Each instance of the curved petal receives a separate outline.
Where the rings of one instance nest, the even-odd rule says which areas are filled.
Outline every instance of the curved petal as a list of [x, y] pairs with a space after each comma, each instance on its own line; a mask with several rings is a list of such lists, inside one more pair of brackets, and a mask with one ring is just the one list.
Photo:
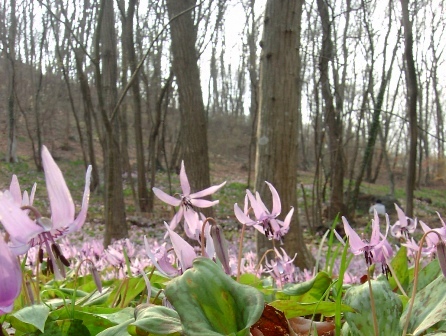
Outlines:
[[224, 186], [226, 183], [226, 181], [220, 184], [221, 185], [212, 186], [203, 190], [189, 195], [189, 197], [193, 199], [200, 198], [210, 195], [214, 193]]
[[15, 300], [18, 296], [20, 294], [22, 281], [22, 275], [20, 267], [16, 257], [12, 254], [2, 236], [0, 234], [0, 312], [7, 313], [12, 311], [13, 305]]
[[394, 204], [397, 212], [399, 223], [401, 228], [405, 228], [407, 226], [407, 222], [408, 222], [407, 218], [405, 214], [400, 207], [396, 204]]
[[181, 162], [180, 178], [180, 182], [182, 190], [183, 195], [185, 196], [189, 196], [190, 194], [190, 186], [186, 173], [184, 163], [184, 161]]
[[87, 169], [85, 181], [85, 185], [82, 203], [81, 210], [73, 223], [69, 228], [69, 231], [66, 233], [75, 231], [81, 228], [84, 223], [86, 219], [88, 207], [89, 206], [90, 188], [90, 184], [92, 167], [90, 164]]
[[364, 243], [356, 232], [352, 229], [347, 220], [343, 215], [342, 219], [345, 233], [349, 238], [349, 242], [351, 250], [355, 255], [357, 253], [365, 247], [365, 243]]
[[196, 258], [196, 254], [194, 248], [175, 232], [170, 229], [166, 222], [165, 224], [167, 229], [173, 246], [175, 252], [181, 265], [183, 272], [192, 266], [192, 261]]
[[273, 204], [271, 214], [276, 216], [280, 214], [281, 212], [281, 201], [279, 195], [277, 191], [272, 184], [266, 181], [265, 182], [268, 186], [272, 194], [272, 202]]
[[210, 207], [219, 203], [219, 200], [213, 201], [204, 200], [200, 199], [191, 199], [190, 201], [192, 205], [193, 205], [199, 208], [205, 208]]
[[181, 204], [181, 200], [169, 195], [163, 191], [159, 189], [154, 187], [152, 189], [155, 195], [162, 201], [170, 205], [174, 206], [178, 206]]
[[43, 228], [38, 225], [28, 217], [25, 211], [21, 210], [19, 205], [15, 203], [10, 194], [0, 193], [0, 219], [5, 229], [14, 240], [20, 244], [26, 244], [40, 233], [44, 231]]
[[[258, 220], [266, 213], [268, 213], [264, 205], [259, 196], [259, 200], [255, 198], [251, 192], [252, 191], [247, 190], [247, 195], [250, 202], [251, 208], [253, 209], [256, 219]], [[259, 202], [260, 199], [260, 204]]]
[[256, 223], [240, 209], [237, 203], [235, 203], [234, 206], [234, 213], [237, 219], [240, 223], [245, 224], [247, 225]]
[[42, 162], [44, 170], [47, 189], [50, 202], [51, 212], [51, 218], [56, 229], [67, 226], [73, 222], [75, 213], [75, 207], [72, 198], [61, 171], [57, 165], [45, 145], [42, 148]]
[[9, 192], [10, 192], [13, 198], [13, 199], [17, 204], [22, 205], [22, 196], [20, 187], [18, 179], [16, 175], [14, 174], [12, 178], [11, 183], [9, 188]]
[[288, 213], [283, 222], [282, 228], [287, 230], [288, 231], [291, 221], [294, 211], [294, 207], [291, 207], [290, 211]]
[[372, 232], [370, 241], [370, 245], [373, 246], [379, 243], [380, 239], [379, 222], [379, 216], [376, 210], [374, 210], [374, 219], [372, 219]]

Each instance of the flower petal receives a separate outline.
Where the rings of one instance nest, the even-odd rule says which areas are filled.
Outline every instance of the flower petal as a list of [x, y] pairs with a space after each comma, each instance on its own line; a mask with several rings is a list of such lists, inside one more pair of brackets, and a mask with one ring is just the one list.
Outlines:
[[26, 212], [22, 210], [18, 204], [16, 204], [9, 192], [5, 193], [0, 193], [0, 219], [5, 229], [14, 240], [20, 245], [27, 244], [32, 238], [36, 237], [39, 233], [43, 232], [43, 228], [38, 225], [27, 216]]
[[11, 312], [16, 298], [17, 298], [21, 291], [22, 277], [21, 269], [16, 257], [12, 254], [2, 236], [0, 234], [0, 314]]
[[201, 199], [191, 199], [190, 201], [192, 205], [193, 205], [199, 208], [205, 208], [210, 207], [219, 203], [219, 200], [214, 201], [210, 201]]
[[214, 193], [224, 186], [226, 183], [226, 181], [220, 184], [221, 185], [212, 186], [203, 190], [189, 195], [189, 197], [193, 199], [200, 198], [210, 195]]
[[18, 179], [16, 175], [14, 174], [12, 178], [9, 190], [14, 200], [17, 204], [22, 205], [22, 196], [20, 187]]
[[277, 191], [272, 184], [266, 181], [265, 182], [268, 186], [272, 194], [272, 202], [273, 204], [271, 214], [277, 216], [281, 213], [281, 201], [279, 195]]
[[247, 225], [256, 223], [240, 209], [237, 203], [235, 203], [234, 206], [234, 213], [238, 221], [243, 224], [247, 224]]
[[190, 194], [190, 186], [186, 173], [184, 163], [184, 161], [181, 162], [180, 177], [180, 182], [182, 190], [183, 195], [185, 196], [189, 196]]
[[349, 238], [349, 242], [352, 253], [356, 254], [361, 252], [360, 250], [364, 248], [366, 244], [362, 241], [358, 234], [352, 229], [347, 220], [343, 215], [342, 219], [345, 233]]
[[162, 201], [170, 205], [174, 206], [178, 206], [181, 204], [181, 200], [169, 195], [163, 191], [159, 189], [154, 187], [152, 189], [155, 195]]
[[398, 220], [401, 228], [405, 228], [406, 227], [408, 222], [407, 218], [405, 214], [400, 207], [396, 204], [394, 204], [398, 215]]
[[170, 229], [166, 222], [165, 224], [167, 229], [173, 246], [175, 252], [181, 265], [183, 272], [192, 266], [192, 261], [196, 258], [196, 254], [194, 248], [175, 232]]
[[90, 192], [90, 184], [92, 167], [90, 164], [87, 169], [85, 180], [85, 184], [81, 210], [73, 223], [69, 228], [69, 232], [72, 232], [80, 229], [84, 223], [86, 219], [89, 202]]
[[55, 229], [66, 227], [73, 222], [75, 213], [75, 207], [69, 190], [67, 186], [62, 173], [49, 152], [45, 145], [42, 148], [42, 162], [44, 170], [47, 189], [50, 202], [51, 212], [51, 217]]

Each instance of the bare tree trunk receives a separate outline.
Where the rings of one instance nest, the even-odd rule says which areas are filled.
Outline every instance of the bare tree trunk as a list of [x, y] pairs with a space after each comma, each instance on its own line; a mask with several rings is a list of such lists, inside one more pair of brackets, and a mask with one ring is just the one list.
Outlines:
[[329, 63], [333, 58], [333, 43], [331, 39], [331, 24], [332, 20], [329, 14], [328, 7], [326, 0], [317, 0], [318, 9], [322, 24], [323, 35], [319, 63], [321, 92], [325, 103], [325, 123], [327, 127], [328, 141], [328, 145], [330, 153], [330, 203], [328, 209], [328, 218], [333, 219], [339, 214], [346, 215], [346, 208], [343, 201], [344, 158], [341, 111], [336, 109], [333, 102], [334, 98], [331, 92], [329, 77]]
[[[134, 123], [133, 121], [135, 136], [136, 159], [137, 171], [137, 192], [140, 210], [143, 212], [149, 212], [148, 199], [148, 194], [146, 176], [146, 171], [144, 155], [144, 146], [142, 130], [142, 119], [141, 96], [139, 81], [137, 77], [132, 83], [132, 92], [134, 115]], [[135, 50], [135, 45], [133, 35], [133, 30], [134, 16], [138, 2], [135, 0], [129, 0], [128, 9], [124, 19], [124, 25], [123, 29], [124, 41], [123, 46], [125, 47], [125, 51], [130, 69], [132, 73], [136, 73], [137, 65]]]
[[[197, 39], [197, 30], [193, 20], [191, 10], [187, 12], [170, 22], [172, 45], [172, 53], [173, 57], [172, 61], [173, 69], [177, 81], [181, 111], [181, 142], [184, 161], [192, 191], [201, 190], [210, 186], [209, 160], [207, 134], [207, 122], [205, 114], [200, 81], [200, 74], [197, 62], [198, 58], [195, 44]], [[170, 18], [193, 7], [196, 1], [194, 0], [168, 0], [166, 2]], [[207, 216], [212, 215], [212, 208], [208, 208], [209, 211], [204, 211]]]
[[417, 84], [417, 79], [413, 51], [413, 45], [412, 24], [409, 13], [408, 4], [409, 0], [401, 0], [402, 10], [402, 20], [404, 29], [405, 45], [405, 61], [407, 93], [407, 111], [409, 122], [409, 156], [407, 172], [406, 187], [406, 207], [405, 211], [407, 216], [413, 217], [413, 203], [416, 178], [417, 138], [417, 97], [418, 93]]
[[[284, 1], [268, 0], [265, 13], [260, 74], [260, 90], [259, 113], [257, 136], [256, 177], [256, 189], [267, 203], [271, 203], [271, 195], [264, 181], [272, 183], [276, 188], [281, 198], [283, 212], [288, 212], [291, 206], [298, 210], [297, 196], [298, 138], [299, 117], [301, 118], [299, 107], [300, 103], [301, 77], [300, 65], [300, 43], [302, 8], [302, 1], [290, 0]], [[300, 257], [295, 259], [295, 263], [302, 268], [311, 268], [314, 263], [314, 258], [306, 247], [303, 237], [297, 213], [294, 214], [288, 234], [284, 238], [284, 247], [289, 255], [296, 254]], [[271, 242], [261, 232], [256, 232], [257, 253], [260, 258], [267, 249], [271, 247]]]
[[97, 62], [96, 67], [96, 79], [98, 90], [98, 96], [101, 112], [101, 116], [105, 129], [104, 167], [105, 173], [105, 226], [104, 245], [108, 246], [113, 240], [128, 237], [128, 231], [126, 223], [122, 185], [122, 161], [120, 155], [119, 128], [118, 117], [112, 123], [109, 118], [117, 103], [117, 60], [115, 26], [113, 6], [113, 1], [102, 0], [98, 21], [96, 41], [96, 60], [101, 59], [102, 63], [102, 72]]
[[16, 6], [16, 0], [10, 0], [10, 19], [9, 34], [7, 44], [4, 49], [9, 51], [5, 55], [9, 61], [10, 68], [9, 69], [9, 84], [8, 107], [8, 128], [6, 162], [14, 163], [18, 161], [17, 156], [16, 121], [15, 101], [16, 71], [15, 67], [16, 57], [15, 48], [17, 29]]

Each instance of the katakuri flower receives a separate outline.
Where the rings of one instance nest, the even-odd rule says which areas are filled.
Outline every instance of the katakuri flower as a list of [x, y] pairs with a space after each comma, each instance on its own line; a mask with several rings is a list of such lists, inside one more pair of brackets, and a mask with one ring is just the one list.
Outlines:
[[[384, 251], [380, 251], [387, 242], [387, 235], [389, 227], [389, 219], [386, 214], [386, 220], [387, 226], [385, 235], [380, 234], [379, 223], [379, 218], [376, 210], [374, 214], [374, 219], [372, 219], [372, 233], [370, 241], [361, 238], [351, 227], [347, 220], [343, 215], [342, 219], [345, 233], [349, 239], [350, 251], [355, 255], [364, 254], [365, 259], [368, 266], [372, 265], [374, 262], [378, 261], [376, 258], [377, 253], [380, 253]], [[335, 230], [336, 237], [343, 243], [342, 239]]]
[[403, 238], [408, 241], [410, 235], [415, 231], [417, 225], [417, 221], [416, 219], [414, 220], [406, 216], [402, 209], [396, 204], [395, 203], [395, 208], [397, 212], [398, 216], [398, 222], [397, 220], [393, 226], [392, 225], [390, 230], [393, 237], [398, 238], [398, 239]]
[[[288, 232], [294, 210], [293, 206], [283, 221], [277, 219], [281, 212], [281, 202], [277, 191], [271, 183], [265, 181], [269, 188], [272, 194], [272, 211], [270, 212], [266, 207], [261, 198], [259, 193], [257, 191], [255, 196], [247, 189], [247, 197], [245, 197], [245, 202], [244, 211], [241, 210], [237, 204], [234, 204], [234, 212], [237, 219], [243, 224], [250, 226], [254, 226], [256, 229], [265, 234], [266, 237], [270, 239], [281, 240], [284, 235]], [[251, 219], [248, 214], [248, 204], [247, 206], [248, 198], [252, 209], [253, 209], [256, 220]]]
[[270, 273], [275, 280], [277, 285], [282, 288], [285, 283], [292, 283], [298, 280], [297, 277], [297, 269], [293, 262], [298, 254], [296, 253], [293, 258], [289, 257], [285, 250], [281, 247], [282, 255], [275, 247], [274, 249], [276, 256], [274, 260], [265, 262], [266, 268], [265, 272]]
[[8, 313], [12, 311], [15, 299], [19, 296], [21, 290], [22, 280], [22, 275], [19, 263], [16, 256], [12, 253], [4, 240], [3, 236], [0, 235], [0, 315]]
[[[48, 257], [48, 269], [54, 273], [57, 279], [64, 278], [64, 269], [62, 263], [68, 267], [69, 263], [61, 253], [60, 249], [55, 239], [74, 231], [79, 230], [86, 220], [90, 191], [91, 166], [87, 168], [85, 186], [81, 209], [77, 217], [75, 217], [75, 206], [61, 171], [45, 146], [42, 147], [42, 160], [51, 211], [51, 219], [42, 216], [38, 210], [31, 205], [19, 205], [16, 187], [11, 191], [0, 192], [0, 216], [2, 224], [10, 236], [10, 248], [16, 255], [25, 253], [31, 246], [39, 246], [40, 261], [44, 260], [42, 246], [45, 247]], [[34, 220], [27, 215], [29, 211], [34, 215]], [[30, 199], [27, 204], [32, 204]]]
[[193, 207], [202, 208], [210, 207], [219, 203], [219, 200], [212, 201], [201, 199], [200, 198], [213, 194], [225, 185], [226, 181], [219, 185], [210, 187], [198, 192], [191, 194], [191, 190], [184, 166], [184, 161], [181, 164], [180, 176], [179, 174], [182, 194], [179, 194], [179, 198], [174, 197], [157, 188], [152, 188], [153, 191], [158, 198], [164, 202], [175, 207], [179, 206], [180, 208], [171, 221], [169, 227], [173, 231], [184, 216], [192, 216], [193, 212]]

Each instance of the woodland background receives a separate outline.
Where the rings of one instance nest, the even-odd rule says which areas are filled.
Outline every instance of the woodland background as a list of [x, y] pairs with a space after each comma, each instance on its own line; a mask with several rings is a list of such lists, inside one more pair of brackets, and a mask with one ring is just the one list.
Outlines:
[[[444, 75], [446, 14], [443, 1], [311, 0], [304, 1], [206, 0], [125, 1], [3, 0], [0, 9], [0, 152], [4, 159], [2, 170], [2, 188], [8, 187], [10, 166], [24, 161], [41, 171], [40, 147], [45, 143], [57, 159], [76, 162], [81, 166], [93, 165], [92, 190], [103, 197], [104, 244], [127, 236], [127, 219], [130, 214], [149, 217], [154, 211], [155, 200], [151, 188], [158, 185], [157, 171], [176, 173], [183, 159], [194, 191], [220, 182], [219, 172], [265, 195], [264, 180], [272, 182], [283, 197], [283, 209], [296, 206], [298, 193], [304, 223], [296, 222], [297, 231], [284, 244], [299, 251], [302, 240], [302, 225], [314, 231], [319, 227], [327, 227], [338, 213], [352, 217], [364, 211], [376, 197], [383, 198], [389, 207], [395, 202], [401, 203], [408, 216], [414, 216], [414, 202], [433, 202], [416, 191], [428, 187], [442, 190], [445, 182]], [[377, 183], [385, 186], [376, 194], [364, 194], [362, 187]], [[302, 266], [312, 264], [307, 251], [300, 250]], [[398, 185], [404, 189], [403, 195], [396, 195]]]

